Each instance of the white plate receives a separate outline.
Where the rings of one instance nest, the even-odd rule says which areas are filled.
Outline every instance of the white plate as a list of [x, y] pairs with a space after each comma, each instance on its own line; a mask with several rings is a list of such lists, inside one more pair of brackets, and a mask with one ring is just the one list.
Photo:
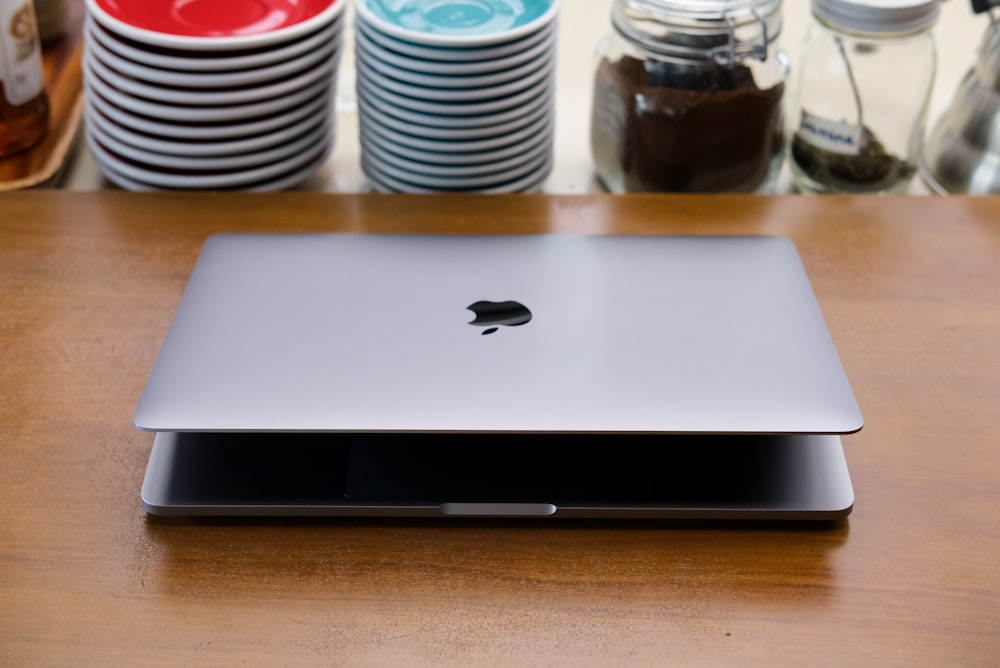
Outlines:
[[[315, 160], [302, 167], [274, 178], [228, 189], [249, 192], [273, 192], [288, 189], [302, 182], [326, 162], [332, 150], [332, 145], [328, 145], [327, 150], [319, 155]], [[121, 174], [114, 165], [103, 162], [95, 156], [95, 160], [98, 164], [103, 174], [116, 185], [131, 191], [144, 192], [171, 189], [142, 182]]]
[[115, 54], [101, 45], [97, 39], [86, 39], [85, 49], [98, 62], [125, 76], [146, 83], [185, 88], [232, 88], [251, 85], [260, 85], [278, 80], [285, 80], [310, 69], [320, 66], [339, 52], [339, 37], [320, 48], [295, 58], [259, 68], [230, 72], [197, 73], [157, 68], [139, 64]]
[[338, 20], [312, 34], [283, 46], [241, 53], [220, 52], [220, 55], [195, 53], [185, 57], [170, 53], [164, 53], [156, 47], [145, 49], [126, 43], [88, 16], [86, 23], [86, 38], [98, 41], [108, 50], [122, 57], [154, 67], [187, 72], [232, 72], [271, 65], [322, 49], [326, 44], [339, 39], [344, 24]]
[[213, 107], [198, 107], [163, 104], [149, 102], [116, 90], [104, 82], [89, 69], [88, 63], [84, 61], [84, 87], [88, 94], [93, 90], [107, 101], [137, 114], [167, 121], [194, 122], [208, 122], [241, 121], [269, 115], [296, 107], [309, 101], [330, 87], [330, 82], [322, 79], [308, 87], [283, 96], [248, 104]]
[[477, 61], [443, 61], [422, 59], [409, 54], [397, 53], [368, 34], [368, 30], [359, 27], [355, 32], [355, 42], [388, 66], [405, 70], [409, 73], [418, 72], [428, 76], [445, 76], [449, 78], [460, 76], [487, 76], [500, 75], [513, 69], [549, 58], [556, 52], [557, 31], [549, 31], [542, 40], [524, 50], [502, 58]]
[[202, 107], [212, 107], [253, 103], [289, 94], [302, 89], [317, 81], [333, 79], [338, 58], [336, 52], [317, 67], [306, 70], [298, 75], [282, 79], [277, 82], [231, 90], [184, 90], [140, 82], [112, 70], [98, 60], [93, 52], [87, 51], [84, 55], [84, 65], [86, 69], [100, 77], [107, 84], [120, 92], [157, 102]]
[[[103, 132], [128, 145], [150, 151], [178, 156], [203, 157], [232, 155], [263, 150], [291, 140], [300, 135], [310, 127], [325, 120], [317, 116], [310, 116], [275, 131], [269, 132], [231, 141], [171, 141], [147, 134], [137, 133], [116, 123], [99, 111], [93, 103], [93, 98], [88, 98], [85, 102], [85, 112], [88, 122], [94, 124]], [[334, 122], [334, 114], [326, 114], [326, 122]]]
[[459, 74], [452, 71], [438, 74], [426, 74], [418, 71], [419, 65], [413, 61], [405, 58], [394, 56], [390, 53], [372, 46], [361, 33], [356, 33], [356, 60], [365, 62], [371, 70], [390, 78], [410, 84], [424, 87], [454, 89], [479, 88], [498, 86], [512, 81], [521, 79], [539, 69], [544, 62], [555, 62], [555, 49], [543, 52], [545, 59], [533, 59], [514, 67], [483, 74]]
[[333, 22], [341, 13], [347, 4], [347, 0], [334, 0], [326, 9], [305, 21], [273, 31], [256, 34], [210, 37], [198, 37], [178, 35], [157, 32], [136, 27], [111, 16], [100, 7], [95, 0], [85, 0], [88, 14], [110, 32], [141, 44], [187, 51], [209, 52], [226, 50], [253, 49], [263, 47], [280, 47], [310, 34]]
[[364, 96], [373, 107], [402, 121], [425, 127], [460, 129], [488, 129], [523, 117], [541, 107], [551, 104], [554, 97], [554, 86], [550, 85], [539, 91], [536, 97], [520, 106], [493, 113], [481, 114], [472, 114], [465, 116], [445, 115], [411, 110], [400, 106], [390, 100], [385, 99], [373, 92], [371, 86], [359, 77], [356, 81], [358, 97]]
[[462, 50], [415, 46], [400, 42], [379, 33], [357, 21], [355, 33], [371, 47], [371, 51], [402, 67], [428, 73], [449, 74], [479, 74], [505, 70], [539, 58], [556, 44], [557, 33], [555, 24], [505, 50], [510, 52], [498, 55], [492, 52], [468, 53]]
[[[506, 169], [513, 169], [529, 154], [533, 157], [545, 150], [551, 151], [553, 144], [552, 134], [541, 134], [525, 144], [512, 146], [500, 152], [454, 156], [437, 153], [414, 151], [387, 143], [378, 136], [366, 131], [361, 133], [360, 138], [362, 149], [372, 147], [383, 161], [394, 166], [406, 164], [405, 171], [421, 174], [425, 172], [419, 167], [426, 165], [444, 169], [439, 175], [461, 176], [466, 167], [470, 175], [491, 173], [498, 170], [491, 168], [498, 164], [508, 165]], [[508, 164], [512, 159], [516, 162]], [[457, 157], [463, 159], [451, 159]]]
[[241, 154], [213, 156], [188, 156], [157, 152], [133, 146], [119, 140], [112, 132], [108, 132], [93, 120], [93, 112], [85, 115], [85, 131], [89, 133], [104, 146], [122, 158], [135, 161], [159, 169], [211, 171], [225, 172], [244, 169], [277, 162], [305, 149], [324, 139], [329, 132], [330, 124], [321, 122], [301, 133], [290, 141], [268, 149]]
[[439, 177], [400, 169], [380, 159], [370, 152], [366, 153], [362, 151], [362, 160], [373, 166], [380, 172], [389, 176], [412, 184], [429, 188], [461, 189], [484, 188], [494, 187], [503, 183], [521, 178], [536, 170], [547, 161], [551, 160], [551, 152], [546, 152], [532, 160], [521, 164], [504, 172], [498, 172], [483, 176], [459, 177]]
[[161, 188], [205, 190], [246, 187], [264, 181], [272, 180], [316, 162], [320, 156], [332, 149], [332, 139], [314, 145], [307, 150], [289, 159], [261, 167], [221, 174], [201, 175], [167, 174], [133, 165], [113, 155], [99, 145], [90, 134], [84, 133], [85, 139], [92, 154], [99, 165], [108, 167], [129, 179]]
[[403, 121], [383, 112], [371, 103], [366, 95], [357, 95], [359, 121], [363, 124], [367, 123], [406, 134], [409, 137], [436, 141], [459, 142], [467, 141], [472, 142], [503, 141], [506, 135], [516, 132], [532, 124], [545, 115], [554, 115], [554, 108], [550, 105], [538, 106], [526, 114], [511, 121], [480, 128], [429, 127]]
[[411, 85], [378, 70], [370, 64], [371, 56], [362, 51], [358, 51], [356, 62], [357, 77], [365, 79], [382, 89], [412, 98], [435, 103], [456, 103], [461, 104], [482, 101], [494, 100], [513, 96], [538, 84], [546, 78], [553, 79], [555, 74], [555, 60], [535, 64], [535, 68], [516, 80], [501, 84], [475, 88], [437, 88]]
[[510, 110], [520, 110], [526, 105], [540, 97], [553, 94], [555, 68], [550, 68], [548, 75], [532, 86], [516, 94], [477, 102], [434, 102], [405, 96], [380, 86], [385, 80], [371, 81], [358, 70], [357, 84], [373, 97], [397, 108], [425, 115], [463, 117], [473, 116], [478, 117], [496, 114]]
[[551, 157], [536, 170], [523, 177], [485, 188], [436, 188], [417, 185], [393, 177], [380, 171], [362, 156], [362, 169], [377, 188], [384, 192], [426, 193], [447, 192], [473, 192], [481, 194], [497, 194], [523, 192], [530, 192], [540, 189], [551, 172], [553, 161]]
[[412, 159], [402, 156], [390, 145], [385, 145], [372, 136], [362, 132], [361, 137], [361, 149], [383, 163], [391, 165], [401, 172], [406, 172], [426, 176], [445, 178], [459, 178], [485, 176], [507, 173], [526, 164], [532, 164], [541, 156], [552, 152], [552, 142], [540, 141], [529, 147], [520, 147], [522, 151], [504, 160], [489, 160], [477, 163], [456, 165], [437, 160], [436, 155]]
[[508, 30], [478, 35], [438, 34], [409, 30], [380, 18], [368, 6], [368, 0], [356, 0], [355, 5], [357, 19], [371, 26], [379, 32], [415, 44], [453, 48], [472, 47], [483, 47], [506, 44], [527, 37], [553, 22], [558, 15], [559, 1], [553, 0], [545, 13], [526, 24]]
[[488, 147], [476, 151], [458, 152], [441, 149], [442, 144], [429, 142], [422, 146], [416, 147], [404, 145], [399, 139], [399, 134], [370, 124], [361, 124], [362, 140], [366, 134], [368, 139], [388, 148], [391, 152], [415, 160], [444, 165], [469, 165], [491, 161], [501, 161], [521, 153], [540, 144], [551, 144], [554, 137], [554, 119], [545, 116], [539, 125], [528, 128], [530, 132], [522, 133], [517, 141], [505, 143], [500, 146]]
[[227, 123], [223, 125], [192, 125], [160, 122], [137, 116], [104, 100], [100, 95], [91, 90], [85, 97], [86, 104], [92, 106], [105, 117], [124, 128], [161, 137], [195, 141], [207, 147], [218, 141], [242, 138], [253, 138], [273, 132], [279, 132], [304, 122], [319, 114], [329, 117], [333, 117], [333, 94], [329, 91], [325, 91], [305, 104], [292, 110], [242, 122]]

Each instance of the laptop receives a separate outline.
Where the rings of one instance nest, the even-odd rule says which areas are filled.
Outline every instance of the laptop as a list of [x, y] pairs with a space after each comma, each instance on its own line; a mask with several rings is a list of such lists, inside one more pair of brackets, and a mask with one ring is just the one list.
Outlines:
[[840, 436], [861, 429], [863, 419], [795, 246], [782, 237], [521, 235], [223, 234], [207, 239], [134, 414], [136, 427], [156, 433], [140, 497], [147, 512], [170, 515], [319, 515], [580, 518], [837, 519], [852, 511], [854, 495]]

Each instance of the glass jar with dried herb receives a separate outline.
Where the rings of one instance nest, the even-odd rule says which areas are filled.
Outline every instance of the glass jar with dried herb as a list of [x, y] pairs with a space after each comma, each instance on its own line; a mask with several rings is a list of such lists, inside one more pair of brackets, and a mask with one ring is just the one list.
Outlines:
[[784, 155], [783, 99], [789, 61], [778, 45], [782, 24], [781, 0], [615, 0], [612, 12], [612, 32], [599, 44], [591, 116], [591, 145], [596, 177], [611, 192], [769, 192], [776, 183]]
[[884, 193], [905, 191], [916, 171], [936, 64], [932, 29], [939, 12], [939, 0], [812, 0], [812, 19], [802, 51], [790, 115], [795, 126], [791, 139], [791, 170], [796, 190], [809, 193]]

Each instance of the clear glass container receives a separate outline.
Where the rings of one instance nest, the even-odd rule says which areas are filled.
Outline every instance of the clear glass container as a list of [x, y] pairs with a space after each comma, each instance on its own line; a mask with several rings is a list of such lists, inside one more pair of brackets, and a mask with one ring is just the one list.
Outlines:
[[771, 192], [776, 182], [784, 155], [784, 93], [789, 61], [777, 42], [782, 29], [781, 0], [615, 0], [612, 12], [612, 31], [598, 46], [591, 123], [591, 146], [596, 176], [605, 189], [615, 192]]
[[938, 16], [938, 0], [812, 0], [812, 18], [802, 50], [789, 117], [791, 124], [790, 165], [796, 191], [811, 193], [876, 193], [905, 191], [917, 169], [936, 64], [935, 46], [931, 30]]

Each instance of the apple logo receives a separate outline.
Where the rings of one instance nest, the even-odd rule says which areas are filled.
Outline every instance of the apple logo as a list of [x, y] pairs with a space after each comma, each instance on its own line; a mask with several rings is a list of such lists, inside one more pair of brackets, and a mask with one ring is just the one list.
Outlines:
[[486, 335], [494, 333], [499, 329], [498, 325], [511, 326], [518, 326], [528, 323], [532, 318], [532, 312], [521, 303], [514, 301], [506, 301], [496, 302], [483, 300], [471, 304], [466, 308], [475, 314], [475, 319], [468, 324], [488, 328], [480, 333]]

